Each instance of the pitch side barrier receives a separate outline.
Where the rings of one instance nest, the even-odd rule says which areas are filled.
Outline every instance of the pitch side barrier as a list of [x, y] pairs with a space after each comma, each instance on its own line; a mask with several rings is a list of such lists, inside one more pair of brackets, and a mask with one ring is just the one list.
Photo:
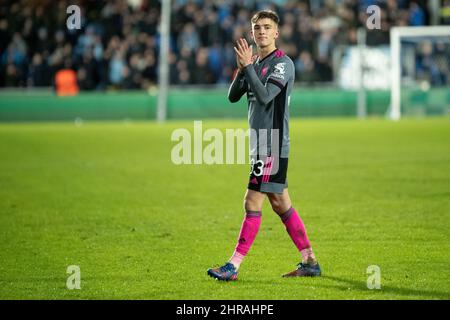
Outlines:
[[[35, 121], [73, 121], [78, 119], [85, 120], [152, 120], [156, 118], [157, 92], [138, 91], [94, 92], [83, 92], [71, 97], [58, 97], [50, 90], [37, 92], [25, 90], [0, 90], [0, 122]], [[244, 96], [238, 103], [231, 104], [227, 99], [227, 88], [212, 89], [208, 88], [202, 89], [176, 89], [169, 91], [167, 116], [168, 120], [177, 119], [201, 119], [216, 118], [231, 119], [235, 118], [245, 119], [247, 115], [247, 103]], [[329, 117], [356, 116], [357, 110], [357, 93], [336, 88], [300, 88], [294, 88], [291, 96], [290, 111], [291, 117]], [[450, 92], [448, 88], [430, 90], [426, 92], [410, 92], [406, 100], [410, 102], [407, 108], [411, 114], [450, 114]], [[373, 91], [367, 93], [367, 101], [368, 115], [385, 116], [390, 97], [390, 91]]]

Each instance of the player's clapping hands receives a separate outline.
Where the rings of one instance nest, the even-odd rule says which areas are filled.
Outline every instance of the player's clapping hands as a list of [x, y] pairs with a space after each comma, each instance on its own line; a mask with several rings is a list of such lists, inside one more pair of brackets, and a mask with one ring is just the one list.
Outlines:
[[249, 46], [247, 42], [244, 38], [240, 38], [237, 42], [235, 47], [234, 48], [234, 49], [236, 53], [236, 57], [237, 65], [240, 70], [248, 65], [252, 64], [256, 56], [253, 56], [253, 53], [252, 46]]

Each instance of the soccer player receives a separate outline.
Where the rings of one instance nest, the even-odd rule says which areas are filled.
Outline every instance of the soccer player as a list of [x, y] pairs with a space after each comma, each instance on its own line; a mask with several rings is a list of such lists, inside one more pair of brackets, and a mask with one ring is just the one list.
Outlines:
[[236, 280], [240, 265], [250, 248], [259, 230], [263, 203], [267, 195], [273, 209], [280, 217], [285, 226], [288, 233], [301, 255], [302, 261], [294, 271], [282, 276], [285, 277], [320, 276], [321, 270], [314, 254], [303, 223], [297, 212], [292, 206], [288, 191], [286, 178], [290, 143], [289, 136], [289, 98], [294, 82], [295, 73], [293, 61], [276, 47], [275, 42], [279, 35], [278, 25], [279, 17], [274, 11], [264, 10], [255, 14], [251, 19], [252, 31], [252, 38], [257, 47], [257, 55], [253, 56], [252, 48], [243, 37], [238, 40], [235, 48], [238, 72], [229, 89], [228, 98], [232, 103], [237, 102], [246, 92], [248, 103], [248, 117], [250, 129], [250, 143], [251, 171], [248, 185], [244, 200], [245, 215], [235, 250], [230, 259], [225, 265], [207, 270], [208, 275], [219, 280]]

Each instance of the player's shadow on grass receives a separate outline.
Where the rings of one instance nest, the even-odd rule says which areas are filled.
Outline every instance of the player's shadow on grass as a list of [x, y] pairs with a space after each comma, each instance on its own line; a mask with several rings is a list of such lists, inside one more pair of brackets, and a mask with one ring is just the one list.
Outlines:
[[330, 287], [337, 288], [341, 290], [355, 289], [361, 291], [366, 291], [373, 292], [375, 295], [377, 292], [384, 293], [389, 293], [398, 295], [411, 296], [424, 296], [437, 299], [450, 299], [450, 292], [434, 291], [419, 290], [415, 289], [398, 287], [390, 286], [389, 285], [385, 286], [381, 283], [381, 289], [371, 289], [373, 290], [368, 289], [366, 282], [351, 280], [332, 276], [322, 275], [321, 278], [330, 280], [342, 283], [342, 285], [336, 285], [332, 286], [326, 285], [318, 285], [321, 287]]

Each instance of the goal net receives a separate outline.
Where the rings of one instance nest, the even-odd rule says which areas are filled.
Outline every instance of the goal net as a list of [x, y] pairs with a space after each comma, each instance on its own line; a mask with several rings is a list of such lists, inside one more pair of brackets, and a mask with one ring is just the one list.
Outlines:
[[429, 26], [427, 27], [395, 27], [390, 30], [391, 68], [391, 98], [389, 111], [389, 117], [394, 120], [398, 120], [402, 115], [435, 115], [450, 114], [450, 26]]

